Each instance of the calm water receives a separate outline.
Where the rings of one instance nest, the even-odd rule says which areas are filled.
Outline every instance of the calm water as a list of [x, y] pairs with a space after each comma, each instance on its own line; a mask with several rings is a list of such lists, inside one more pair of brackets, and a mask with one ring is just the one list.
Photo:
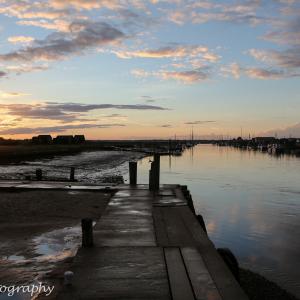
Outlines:
[[[204, 216], [209, 236], [217, 247], [229, 247], [238, 258], [241, 265], [255, 271], [278, 283], [296, 295], [300, 296], [300, 158], [286, 156], [278, 158], [263, 153], [251, 151], [242, 151], [238, 149], [208, 145], [199, 145], [185, 152], [181, 157], [161, 157], [161, 183], [185, 183], [191, 192], [196, 210]], [[139, 162], [138, 171], [139, 183], [148, 183], [149, 158], [145, 158]]]

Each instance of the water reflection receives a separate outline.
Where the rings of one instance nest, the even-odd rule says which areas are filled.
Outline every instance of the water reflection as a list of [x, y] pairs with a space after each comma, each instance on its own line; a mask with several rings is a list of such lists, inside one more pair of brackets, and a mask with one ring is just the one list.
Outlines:
[[[277, 282], [295, 294], [300, 296], [300, 263], [299, 259], [300, 249], [300, 189], [300, 158], [289, 156], [274, 157], [264, 153], [249, 151], [244, 151], [227, 147], [218, 147], [210, 145], [199, 145], [193, 149], [185, 151], [182, 157], [161, 157], [161, 183], [179, 183], [188, 185], [193, 197], [195, 207], [204, 217], [209, 235], [217, 247], [229, 247], [237, 256], [241, 264], [264, 275], [268, 278]], [[139, 182], [148, 183], [149, 159], [142, 159], [138, 167], [138, 176]]]

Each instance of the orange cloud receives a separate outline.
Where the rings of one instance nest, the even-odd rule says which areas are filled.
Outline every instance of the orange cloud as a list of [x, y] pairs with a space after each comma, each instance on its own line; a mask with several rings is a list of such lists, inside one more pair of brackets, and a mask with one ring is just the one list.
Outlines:
[[134, 51], [122, 51], [120, 50], [116, 51], [112, 51], [120, 58], [128, 59], [131, 58], [176, 58], [202, 56], [206, 59], [210, 61], [216, 61], [219, 57], [214, 54], [209, 52], [209, 49], [205, 46], [177, 46], [173, 47], [169, 46], [167, 47], [163, 47], [156, 49], [149, 49]]
[[21, 43], [29, 43], [35, 40], [33, 39], [35, 38], [28, 36], [12, 36], [7, 39], [8, 41], [9, 42], [14, 44]]

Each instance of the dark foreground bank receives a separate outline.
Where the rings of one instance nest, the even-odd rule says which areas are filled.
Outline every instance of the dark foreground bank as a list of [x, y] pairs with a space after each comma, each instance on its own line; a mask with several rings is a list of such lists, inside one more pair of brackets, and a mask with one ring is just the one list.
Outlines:
[[85, 143], [87, 144], [73, 145], [7, 145], [0, 145], [0, 163], [12, 162], [25, 160], [32, 159], [36, 159], [46, 157], [50, 157], [59, 155], [63, 155], [74, 154], [79, 153], [83, 151], [106, 150], [106, 149], [103, 145], [96, 143]]

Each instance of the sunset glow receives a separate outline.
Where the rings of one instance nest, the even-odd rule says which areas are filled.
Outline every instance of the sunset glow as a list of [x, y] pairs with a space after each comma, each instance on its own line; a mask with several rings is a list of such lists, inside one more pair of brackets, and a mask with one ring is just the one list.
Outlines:
[[267, 135], [282, 137], [300, 137], [300, 92], [299, 87], [300, 65], [300, 2], [296, 0], [245, 1], [231, 0], [226, 1], [142, 0], [58, 0], [37, 1], [23, 0], [1, 0], [0, 5], [1, 35], [0, 58], [0, 136], [6, 138], [28, 138], [37, 134], [84, 134], [89, 139], [130, 139], [188, 137], [193, 129], [195, 137], [210, 138]]

